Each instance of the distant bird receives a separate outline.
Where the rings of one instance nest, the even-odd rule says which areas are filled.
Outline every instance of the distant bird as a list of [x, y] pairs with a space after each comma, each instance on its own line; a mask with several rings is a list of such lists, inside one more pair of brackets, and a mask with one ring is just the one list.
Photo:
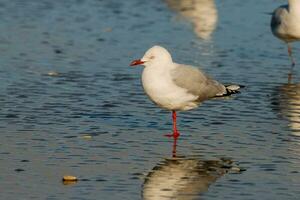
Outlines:
[[180, 1], [176, 0], [165, 0], [169, 7], [174, 10], [176, 11], [182, 16], [190, 21], [193, 25], [195, 34], [200, 38], [204, 40], [209, 40], [216, 27], [218, 20], [218, 13], [215, 2], [214, 0], [184, 0]]
[[296, 41], [300, 40], [300, 0], [288, 0], [288, 5], [283, 5], [274, 10], [273, 14], [272, 12], [271, 27], [272, 33], [277, 37], [287, 43], [288, 49], [288, 54], [291, 60], [293, 66], [295, 65], [295, 61], [292, 54], [292, 48], [290, 43]]
[[203, 101], [211, 98], [228, 96], [235, 93], [238, 93], [240, 86], [236, 85], [225, 86], [222, 84], [212, 79], [203, 72], [196, 68], [188, 65], [178, 64], [172, 61], [172, 58], [169, 52], [164, 48], [160, 46], [154, 46], [148, 50], [142, 58], [131, 62], [130, 66], [140, 65], [144, 65], [145, 67], [142, 74], [142, 84], [146, 93], [152, 101], [162, 108], [172, 111], [173, 125], [173, 134], [169, 134], [165, 136], [177, 138], [179, 135], [176, 124], [176, 111], [180, 111], [189, 110], [197, 107]]

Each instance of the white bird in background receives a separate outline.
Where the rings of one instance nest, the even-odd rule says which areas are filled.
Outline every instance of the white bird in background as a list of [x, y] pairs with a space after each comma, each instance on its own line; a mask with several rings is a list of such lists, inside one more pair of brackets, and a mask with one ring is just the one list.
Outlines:
[[142, 74], [142, 84], [146, 93], [152, 101], [162, 108], [172, 111], [173, 125], [173, 134], [165, 135], [177, 139], [179, 135], [176, 124], [176, 111], [180, 111], [189, 110], [197, 107], [203, 101], [211, 98], [218, 97], [228, 96], [232, 94], [237, 93], [240, 86], [236, 85], [225, 86], [222, 84], [214, 80], [198, 69], [194, 67], [186, 65], [174, 63], [170, 54], [166, 49], [160, 46], [155, 46], [150, 48], [141, 59], [132, 61], [131, 66], [140, 65], [144, 65], [145, 67]]
[[288, 0], [288, 5], [283, 5], [274, 10], [271, 21], [271, 29], [273, 34], [280, 39], [287, 43], [288, 49], [288, 54], [291, 60], [293, 66], [296, 64], [292, 55], [292, 48], [290, 43], [296, 41], [300, 40], [300, 0]]
[[214, 0], [186, 0], [182, 1], [174, 0], [166, 0], [167, 3], [169, 7], [178, 12], [184, 17], [188, 19], [188, 20], [192, 22], [194, 29], [194, 31], [201, 39], [208, 40], [210, 39], [211, 35], [215, 29], [217, 24], [218, 18], [218, 12]]

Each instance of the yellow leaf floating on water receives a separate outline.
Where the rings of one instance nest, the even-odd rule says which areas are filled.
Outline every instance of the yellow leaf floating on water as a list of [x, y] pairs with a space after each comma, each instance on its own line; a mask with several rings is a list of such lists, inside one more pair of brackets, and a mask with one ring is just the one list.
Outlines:
[[50, 71], [46, 74], [49, 76], [58, 76], [59, 74], [59, 73], [54, 71]]
[[64, 175], [62, 180], [64, 185], [70, 185], [76, 183], [78, 181], [77, 177], [69, 175]]
[[85, 139], [91, 139], [93, 137], [90, 135], [83, 135], [82, 138]]

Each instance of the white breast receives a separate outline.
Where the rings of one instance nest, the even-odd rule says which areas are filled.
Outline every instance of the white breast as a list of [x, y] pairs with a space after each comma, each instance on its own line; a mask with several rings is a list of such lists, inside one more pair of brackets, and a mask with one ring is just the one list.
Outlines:
[[274, 33], [276, 36], [287, 42], [291, 42], [300, 39], [300, 12], [296, 11], [298, 12], [283, 12], [281, 16], [280, 15], [281, 20], [281, 24], [277, 27]]
[[197, 107], [199, 103], [194, 101], [198, 98], [190, 93], [187, 93], [186, 89], [181, 88], [174, 84], [168, 69], [160, 69], [152, 67], [146, 67], [143, 72], [142, 77], [142, 83], [145, 91], [151, 100], [161, 107], [170, 110], [188, 110]]

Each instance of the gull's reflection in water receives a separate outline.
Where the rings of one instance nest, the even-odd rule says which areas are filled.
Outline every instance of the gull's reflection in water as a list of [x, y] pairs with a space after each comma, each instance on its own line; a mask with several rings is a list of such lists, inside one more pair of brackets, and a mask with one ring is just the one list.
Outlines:
[[194, 31], [200, 38], [205, 40], [210, 39], [211, 34], [212, 34], [216, 27], [218, 19], [218, 13], [214, 0], [166, 0], [167, 3], [170, 8], [178, 12], [184, 17], [191, 21], [193, 25], [194, 29]]
[[173, 158], [165, 159], [159, 163], [149, 172], [144, 181], [142, 194], [144, 200], [163, 200], [176, 199], [185, 200], [198, 199], [200, 194], [207, 191], [210, 185], [215, 182], [219, 178], [226, 173], [232, 168], [232, 162], [230, 159], [212, 160], [201, 160], [200, 158], [190, 157], [192, 158], [184, 157], [176, 157], [176, 141], [175, 139], [173, 146]]
[[287, 119], [289, 123], [289, 127], [292, 131], [293, 135], [300, 136], [300, 83], [288, 83], [276, 88], [274, 96], [275, 97], [273, 101], [272, 102], [274, 106], [272, 107], [277, 111], [278, 111], [281, 116], [282, 117]]

